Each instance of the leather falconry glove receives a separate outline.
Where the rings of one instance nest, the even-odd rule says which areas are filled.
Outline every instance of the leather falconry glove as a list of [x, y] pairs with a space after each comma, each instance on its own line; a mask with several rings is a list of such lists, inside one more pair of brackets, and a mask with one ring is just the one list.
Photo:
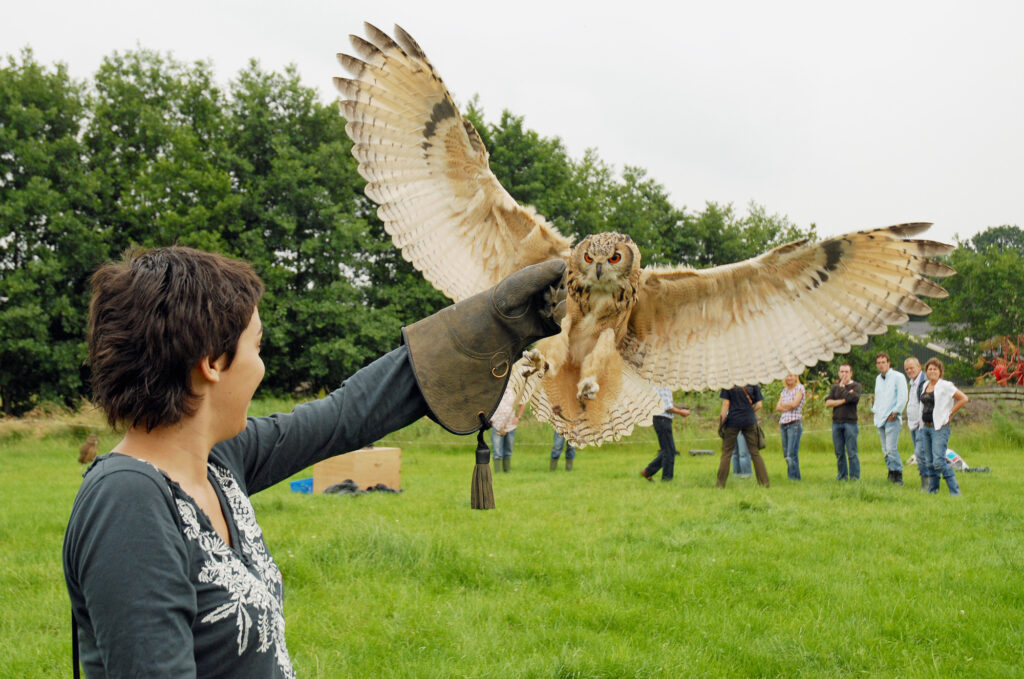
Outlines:
[[512, 366], [532, 342], [558, 333], [565, 311], [564, 260], [555, 259], [526, 267], [507, 277], [495, 287], [452, 305], [429, 317], [403, 328], [403, 342], [408, 345], [413, 370], [419, 387], [435, 420], [446, 429], [456, 434], [472, 433], [481, 427], [481, 415], [489, 419], [497, 407], [508, 382]]

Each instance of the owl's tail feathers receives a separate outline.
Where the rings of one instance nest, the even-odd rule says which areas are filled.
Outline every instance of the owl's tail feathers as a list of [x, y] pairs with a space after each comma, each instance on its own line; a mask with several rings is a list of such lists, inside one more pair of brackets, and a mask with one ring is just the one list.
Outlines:
[[[576, 448], [582, 448], [588, 445], [599, 445], [608, 440], [617, 440], [632, 433], [634, 426], [651, 426], [653, 415], [663, 412], [664, 406], [648, 381], [640, 377], [631, 366], [625, 365], [623, 375], [622, 388], [607, 408], [605, 418], [598, 422], [591, 421], [586, 414], [571, 421], [554, 413], [551, 402], [542, 386], [542, 379], [536, 374], [527, 377], [523, 376], [524, 370], [514, 370], [511, 384], [518, 385], [521, 380], [524, 397], [531, 401], [534, 414], [540, 420], [549, 422], [557, 432]], [[524, 364], [521, 360], [517, 368]]]

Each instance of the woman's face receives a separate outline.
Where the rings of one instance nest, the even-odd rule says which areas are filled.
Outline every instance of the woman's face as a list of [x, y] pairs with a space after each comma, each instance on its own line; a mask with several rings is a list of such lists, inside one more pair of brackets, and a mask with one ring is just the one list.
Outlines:
[[942, 375], [941, 371], [937, 365], [932, 364], [927, 366], [925, 371], [928, 379], [932, 382], [936, 382], [940, 379]]
[[790, 373], [784, 378], [784, 382], [787, 388], [793, 388], [797, 384], [798, 380], [797, 375]]
[[[244, 430], [248, 410], [253, 394], [258, 387], [265, 373], [265, 368], [260, 355], [260, 346], [263, 330], [258, 311], [254, 310], [249, 324], [239, 338], [234, 358], [230, 366], [222, 370], [217, 396], [219, 409], [225, 426], [232, 425], [232, 431], [228, 433], [228, 439]], [[226, 360], [225, 356], [217, 360]]]

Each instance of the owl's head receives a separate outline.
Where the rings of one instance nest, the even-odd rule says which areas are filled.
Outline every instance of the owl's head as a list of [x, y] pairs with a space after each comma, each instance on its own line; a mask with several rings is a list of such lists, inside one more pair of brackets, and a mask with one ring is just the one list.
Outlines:
[[615, 288], [623, 286], [633, 272], [639, 269], [641, 257], [638, 248], [629, 236], [613, 232], [606, 232], [585, 237], [574, 249], [571, 260], [571, 268], [575, 270], [586, 288]]

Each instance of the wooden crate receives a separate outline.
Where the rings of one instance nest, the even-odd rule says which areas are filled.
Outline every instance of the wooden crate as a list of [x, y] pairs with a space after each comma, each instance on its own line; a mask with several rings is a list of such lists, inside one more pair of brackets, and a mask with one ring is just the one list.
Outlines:
[[401, 490], [401, 449], [392, 447], [376, 447], [361, 449], [326, 459], [314, 465], [313, 472], [313, 493], [321, 493], [332, 485], [350, 479], [356, 483], [360, 489], [365, 489], [381, 483], [396, 490]]

